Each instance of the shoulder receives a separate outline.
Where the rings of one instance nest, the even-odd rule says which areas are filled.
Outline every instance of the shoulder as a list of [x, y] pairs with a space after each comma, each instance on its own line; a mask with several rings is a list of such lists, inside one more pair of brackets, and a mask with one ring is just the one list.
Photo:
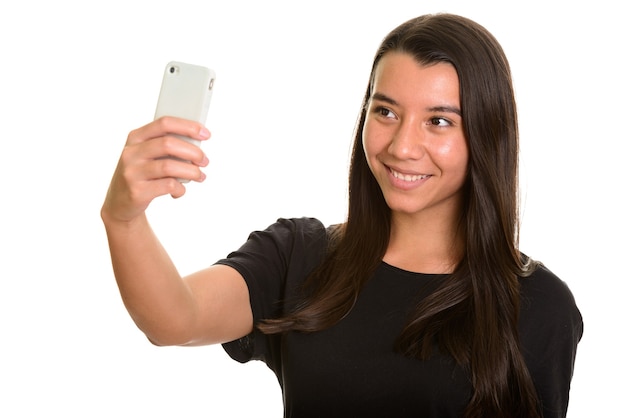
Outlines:
[[323, 240], [327, 235], [327, 231], [323, 223], [319, 220], [315, 218], [303, 218], [280, 218], [276, 221], [263, 229], [256, 230], [249, 234], [247, 242], [241, 247], [239, 251], [245, 250], [251, 247], [270, 251], [275, 247], [283, 250], [287, 250], [295, 245], [304, 245], [313, 241]]
[[298, 265], [306, 270], [318, 263], [321, 256], [326, 251], [328, 239], [328, 231], [322, 222], [315, 218], [306, 218], [280, 218], [276, 221], [262, 230], [257, 230], [249, 234], [248, 238], [239, 249], [230, 253], [226, 259], [219, 260], [218, 264], [226, 264], [237, 269], [245, 277], [259, 276], [278, 277], [284, 277], [286, 270]]
[[558, 331], [570, 331], [572, 340], [579, 340], [582, 335], [583, 321], [574, 296], [567, 284], [544, 265], [539, 264], [534, 272], [527, 277], [520, 278], [521, 292], [521, 307], [520, 324], [522, 332], [536, 333], [541, 330], [545, 331], [546, 335]]
[[279, 233], [291, 235], [296, 239], [302, 239], [307, 240], [312, 238], [317, 239], [327, 236], [327, 228], [319, 219], [308, 217], [301, 217], [299, 218], [280, 218], [273, 224], [268, 227], [267, 230]]
[[542, 264], [538, 264], [537, 268], [527, 277], [520, 278], [522, 303], [540, 303], [547, 308], [552, 307], [556, 309], [569, 308], [576, 308], [574, 296], [565, 281], [564, 281]]
[[318, 218], [304, 217], [299, 218], [279, 218], [273, 223], [268, 226], [263, 230], [259, 230], [252, 232], [251, 236], [258, 234], [264, 234], [268, 233], [279, 236], [288, 237], [292, 237], [292, 236], [305, 238], [314, 236], [325, 235], [326, 231], [326, 227]]
[[255, 231], [250, 235], [249, 240], [254, 240], [261, 241], [262, 246], [272, 245], [280, 248], [283, 253], [290, 254], [304, 252], [308, 252], [314, 249], [321, 250], [325, 248], [328, 238], [328, 230], [325, 226], [319, 219], [307, 217], [299, 218], [280, 218], [274, 223], [270, 225], [263, 231]]

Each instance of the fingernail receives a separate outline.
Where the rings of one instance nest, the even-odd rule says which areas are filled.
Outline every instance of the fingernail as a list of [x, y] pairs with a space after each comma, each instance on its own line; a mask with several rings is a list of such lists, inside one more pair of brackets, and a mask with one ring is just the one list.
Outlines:
[[206, 139], [209, 138], [210, 134], [210, 132], [205, 128], [201, 128], [199, 132], [199, 136], [202, 138]]

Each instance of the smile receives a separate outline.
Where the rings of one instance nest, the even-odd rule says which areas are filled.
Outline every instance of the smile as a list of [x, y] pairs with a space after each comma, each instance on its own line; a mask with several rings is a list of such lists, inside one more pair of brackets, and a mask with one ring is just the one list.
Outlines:
[[431, 175], [421, 174], [423, 175], [405, 174], [396, 171], [392, 169], [390, 169], [391, 174], [396, 178], [403, 181], [410, 182], [414, 182], [425, 179], [431, 177]]

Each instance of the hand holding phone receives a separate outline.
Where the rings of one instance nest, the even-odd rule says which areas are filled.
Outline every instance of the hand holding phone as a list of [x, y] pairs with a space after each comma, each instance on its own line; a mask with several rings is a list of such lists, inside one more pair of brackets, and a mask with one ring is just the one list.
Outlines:
[[[163, 116], [172, 116], [195, 121], [205, 124], [212, 96], [215, 79], [215, 71], [206, 67], [171, 60], [167, 65], [164, 72], [161, 87], [154, 118], [157, 119]], [[188, 137], [176, 135], [178, 137], [199, 147], [201, 142]]]

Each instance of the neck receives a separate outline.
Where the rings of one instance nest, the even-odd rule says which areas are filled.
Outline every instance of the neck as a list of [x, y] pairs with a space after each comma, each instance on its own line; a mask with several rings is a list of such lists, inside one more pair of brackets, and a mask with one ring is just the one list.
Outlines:
[[452, 273], [462, 257], [464, 250], [464, 238], [459, 225], [458, 217], [439, 220], [428, 217], [413, 217], [393, 214], [391, 224], [390, 241], [383, 259], [386, 263], [405, 270], [423, 273], [445, 274]]

